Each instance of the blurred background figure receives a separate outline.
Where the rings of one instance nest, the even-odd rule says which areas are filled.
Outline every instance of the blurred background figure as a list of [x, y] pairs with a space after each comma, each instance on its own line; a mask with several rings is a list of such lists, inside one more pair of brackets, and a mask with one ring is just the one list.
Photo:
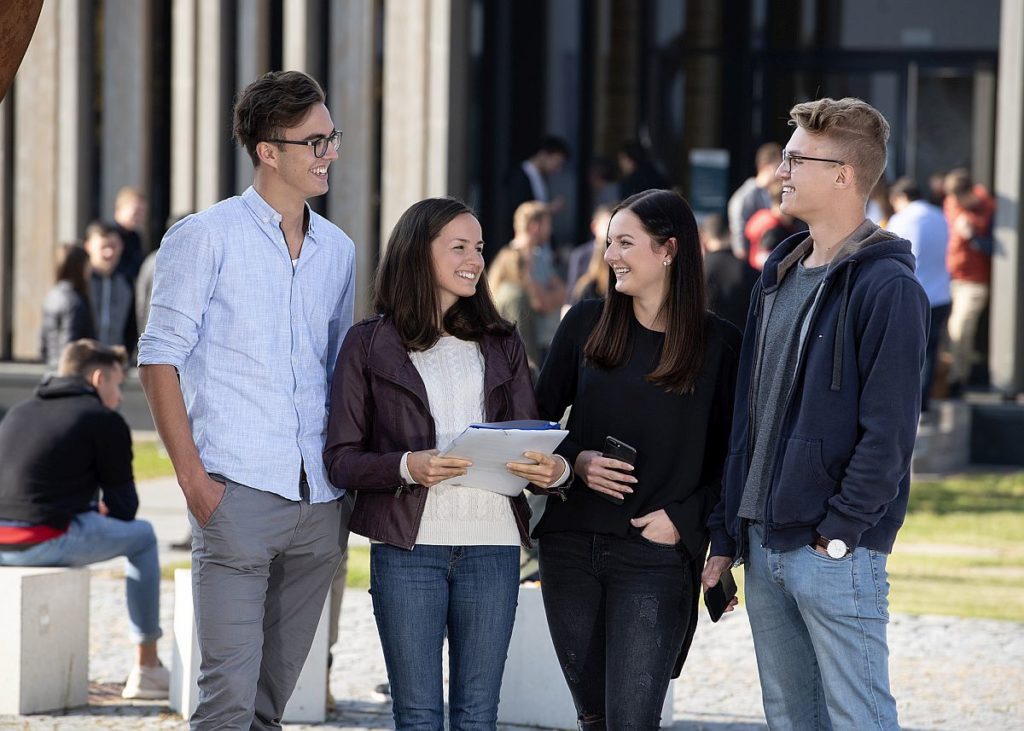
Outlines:
[[624, 199], [640, 192], [651, 189], [670, 189], [670, 184], [659, 168], [646, 147], [638, 141], [626, 141], [620, 146], [617, 159], [621, 177], [619, 183], [619, 198]]
[[548, 183], [548, 179], [562, 169], [570, 157], [570, 150], [568, 145], [562, 138], [554, 136], [546, 136], [539, 141], [532, 154], [506, 175], [502, 185], [502, 225], [506, 233], [500, 238], [507, 240], [515, 235], [513, 219], [519, 206], [530, 201], [537, 201], [548, 204], [550, 214], [556, 214], [566, 205], [562, 198], [552, 199]]
[[602, 204], [595, 208], [590, 224], [590, 228], [593, 238], [573, 248], [569, 255], [566, 280], [566, 305], [572, 304], [579, 299], [574, 299], [575, 286], [582, 275], [589, 270], [596, 242], [600, 242], [602, 246], [605, 242], [612, 206]]
[[955, 169], [946, 176], [944, 186], [945, 191], [944, 210], [949, 228], [947, 266], [951, 279], [951, 308], [948, 325], [951, 359], [949, 382], [949, 396], [958, 397], [969, 382], [974, 353], [974, 345], [979, 323], [988, 303], [993, 242], [992, 235], [992, 222], [996, 205], [984, 186], [974, 183], [967, 169]]
[[89, 291], [90, 268], [89, 256], [83, 248], [76, 243], [65, 243], [59, 250], [55, 276], [56, 284], [47, 292], [43, 305], [43, 315], [41, 339], [41, 358], [50, 369], [56, 369], [64, 347], [73, 341], [83, 338], [93, 338], [94, 332]]
[[760, 271], [771, 252], [784, 240], [798, 231], [806, 231], [806, 224], [783, 212], [781, 208], [782, 194], [782, 181], [774, 180], [767, 187], [770, 203], [769, 207], [756, 210], [748, 221], [744, 233], [748, 248], [748, 261], [751, 266]]
[[[554, 255], [549, 244], [552, 224], [550, 207], [541, 201], [529, 201], [518, 206], [513, 219], [515, 236], [498, 254], [491, 265], [488, 281], [500, 313], [508, 320], [525, 323], [527, 331], [532, 329], [532, 343], [528, 341], [527, 333], [520, 331], [530, 363], [539, 369], [559, 322], [561, 307], [565, 298], [565, 284], [556, 271]], [[510, 316], [518, 311], [522, 319], [518, 320]]]
[[946, 266], [947, 246], [949, 235], [947, 223], [942, 210], [922, 198], [921, 189], [911, 177], [901, 177], [889, 191], [891, 206], [894, 211], [888, 222], [888, 230], [909, 241], [916, 260], [915, 273], [929, 300], [931, 315], [926, 350], [926, 358], [922, 373], [922, 392], [921, 407], [922, 413], [929, 413], [929, 399], [934, 381], [938, 349], [945, 336], [950, 309], [950, 277]]
[[603, 206], [610, 208], [621, 199], [615, 162], [606, 157], [601, 156], [593, 159], [588, 168], [587, 180], [591, 196], [591, 203], [595, 210]]
[[96, 339], [106, 345], [125, 346], [130, 354], [134, 346], [134, 293], [128, 277], [118, 269], [123, 251], [123, 242], [114, 225], [101, 221], [95, 221], [86, 226], [84, 248], [88, 255], [91, 269], [90, 284], [90, 296]]
[[725, 217], [720, 214], [710, 214], [704, 220], [699, 229], [700, 240], [704, 253], [704, 276], [707, 287], [709, 310], [736, 326], [740, 332], [744, 331], [751, 293], [759, 275], [757, 271], [733, 252]]
[[126, 186], [119, 190], [115, 199], [114, 224], [123, 244], [123, 252], [117, 269], [125, 275], [130, 283], [134, 284], [145, 255], [145, 248], [141, 233], [145, 226], [146, 217], [148, 213], [148, 203], [144, 194], [136, 188]]
[[587, 268], [575, 283], [572, 289], [568, 291], [569, 307], [585, 299], [602, 299], [607, 295], [610, 279], [610, 268], [604, 258], [607, 246], [605, 237], [601, 237], [594, 240]]
[[866, 217], [880, 227], [887, 228], [888, 222], [894, 211], [890, 199], [889, 185], [884, 173], [872, 190], [869, 197], [866, 208]]
[[772, 203], [768, 188], [776, 180], [775, 172], [782, 161], [782, 149], [778, 143], [768, 142], [760, 146], [755, 153], [755, 175], [746, 179], [729, 199], [727, 208], [728, 214], [728, 223], [732, 236], [732, 249], [737, 256], [749, 254], [750, 246], [745, 234], [747, 223], [757, 210], [770, 208]]

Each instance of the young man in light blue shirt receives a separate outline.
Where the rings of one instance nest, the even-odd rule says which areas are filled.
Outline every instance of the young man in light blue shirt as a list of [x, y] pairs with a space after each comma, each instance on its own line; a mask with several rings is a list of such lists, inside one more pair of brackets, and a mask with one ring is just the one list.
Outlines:
[[904, 177], [896, 181], [888, 194], [895, 212], [890, 218], [887, 229], [910, 242], [916, 264], [915, 273], [929, 300], [930, 315], [925, 364], [922, 373], [922, 392], [921, 409], [923, 414], [929, 412], [929, 397], [934, 379], [939, 347], [945, 333], [951, 308], [950, 274], [945, 263], [949, 234], [947, 221], [941, 209], [922, 199], [919, 187], [912, 178]]
[[319, 83], [300, 72], [269, 72], [239, 95], [234, 112], [234, 136], [254, 160], [254, 184], [242, 194], [182, 220], [167, 232], [157, 258], [150, 318], [139, 348], [140, 378], [188, 505], [193, 536], [192, 581], [201, 663], [198, 706], [190, 721], [192, 729], [277, 729], [312, 641], [324, 601], [348, 535], [344, 494], [329, 482], [322, 461], [330, 383], [340, 345], [352, 319], [354, 292], [354, 246], [341, 230], [308, 208], [306, 199], [324, 194], [340, 142]]

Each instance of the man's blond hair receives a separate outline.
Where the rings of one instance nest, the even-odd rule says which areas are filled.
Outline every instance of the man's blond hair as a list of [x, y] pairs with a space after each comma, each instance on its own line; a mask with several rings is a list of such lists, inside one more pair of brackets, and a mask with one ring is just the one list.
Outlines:
[[514, 230], [517, 235], [525, 233], [530, 224], [550, 215], [550, 210], [548, 204], [538, 201], [527, 201], [518, 206], [515, 211], [513, 218], [513, 226]]
[[93, 371], [99, 368], [109, 368], [118, 365], [123, 369], [127, 367], [128, 359], [126, 349], [122, 346], [109, 346], [92, 339], [79, 339], [68, 344], [63, 350], [59, 360], [58, 371], [58, 376], [78, 376], [88, 379]]
[[826, 98], [795, 105], [790, 112], [790, 125], [799, 127], [814, 135], [820, 135], [834, 141], [837, 146], [836, 155], [856, 170], [857, 190], [867, 197], [885, 170], [887, 156], [886, 145], [890, 132], [890, 126], [882, 114], [872, 106], [860, 99], [847, 97], [837, 100]]

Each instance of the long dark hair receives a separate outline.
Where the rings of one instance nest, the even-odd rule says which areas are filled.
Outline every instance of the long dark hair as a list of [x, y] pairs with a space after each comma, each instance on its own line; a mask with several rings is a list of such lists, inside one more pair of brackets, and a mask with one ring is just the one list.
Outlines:
[[[677, 249], [669, 267], [669, 279], [666, 296], [658, 312], [665, 322], [665, 341], [658, 365], [645, 378], [673, 393], [692, 393], [702, 368], [705, 349], [706, 295], [701, 252], [694, 215], [686, 201], [675, 192], [663, 190], [647, 190], [631, 196], [614, 208], [612, 217], [622, 210], [628, 210], [637, 216], [657, 247], [663, 246], [671, 237], [676, 239]], [[597, 366], [608, 369], [621, 365], [628, 357], [630, 346], [630, 324], [634, 316], [632, 298], [610, 286], [599, 321], [585, 344], [584, 355]]]
[[90, 297], [90, 288], [88, 278], [86, 274], [89, 258], [84, 248], [76, 243], [66, 243], [61, 245], [58, 254], [58, 262], [55, 269], [55, 278], [56, 282], [67, 281], [75, 292], [88, 304]]
[[406, 348], [417, 351], [432, 348], [444, 331], [461, 339], [478, 341], [487, 333], [506, 335], [513, 331], [513, 326], [498, 314], [488, 289], [486, 277], [480, 276], [474, 296], [457, 299], [455, 303], [443, 316], [443, 322], [439, 322], [440, 301], [437, 292], [437, 280], [431, 253], [431, 245], [447, 224], [462, 214], [476, 215], [467, 205], [454, 198], [431, 198], [416, 203], [404, 212], [393, 229], [376, 273], [374, 285], [374, 307], [376, 311], [392, 319]]

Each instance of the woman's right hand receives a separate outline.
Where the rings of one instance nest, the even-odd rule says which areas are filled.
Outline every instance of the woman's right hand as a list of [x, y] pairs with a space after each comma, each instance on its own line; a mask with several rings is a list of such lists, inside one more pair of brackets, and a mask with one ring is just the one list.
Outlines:
[[438, 456], [438, 449], [411, 452], [408, 457], [406, 465], [409, 472], [415, 483], [426, 487], [430, 487], [448, 478], [464, 475], [472, 464], [469, 460], [456, 457]]
[[631, 485], [636, 484], [637, 480], [632, 476], [633, 466], [623, 461], [603, 456], [601, 452], [593, 450], [585, 450], [579, 453], [575, 461], [574, 470], [577, 475], [581, 477], [586, 485], [591, 489], [618, 499], [623, 499], [625, 495], [633, 492]]

